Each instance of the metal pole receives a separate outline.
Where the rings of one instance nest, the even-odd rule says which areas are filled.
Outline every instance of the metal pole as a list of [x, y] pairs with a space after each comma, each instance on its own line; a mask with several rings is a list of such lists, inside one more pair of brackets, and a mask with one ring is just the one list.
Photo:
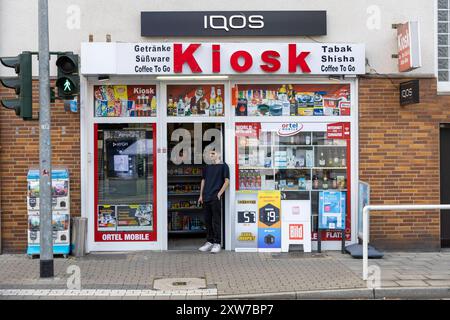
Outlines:
[[369, 215], [370, 205], [369, 206], [365, 206], [363, 209], [363, 280], [367, 280], [368, 276], [368, 219]]
[[48, 0], [39, 0], [39, 14], [38, 21], [39, 25], [38, 29], [39, 35], [39, 82], [40, 110], [39, 116], [40, 134], [39, 142], [40, 170], [40, 269], [40, 278], [49, 278], [54, 276], [53, 249], [52, 214], [51, 177], [51, 135], [50, 102], [49, 60], [48, 10]]
[[368, 231], [369, 213], [371, 210], [380, 211], [388, 211], [411, 210], [450, 210], [450, 204], [440, 205], [369, 205], [364, 207], [363, 212], [363, 280], [367, 280], [368, 276]]

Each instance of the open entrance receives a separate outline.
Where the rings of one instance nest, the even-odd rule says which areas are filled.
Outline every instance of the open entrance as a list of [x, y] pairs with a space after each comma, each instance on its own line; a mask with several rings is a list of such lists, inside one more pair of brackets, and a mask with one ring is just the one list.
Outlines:
[[[440, 133], [440, 182], [441, 204], [450, 204], [450, 170], [447, 164], [450, 162], [450, 124], [441, 124]], [[441, 210], [441, 219], [440, 223], [441, 231], [441, 247], [446, 248], [450, 248], [450, 210]]]
[[[168, 249], [173, 250], [197, 250], [206, 240], [205, 211], [198, 203], [200, 192], [200, 185], [202, 177], [202, 171], [206, 164], [207, 155], [210, 150], [215, 150], [225, 161], [223, 149], [224, 132], [222, 123], [169, 123], [167, 129], [168, 161], [167, 165], [168, 197]], [[222, 244], [224, 246], [224, 208], [222, 199]]]

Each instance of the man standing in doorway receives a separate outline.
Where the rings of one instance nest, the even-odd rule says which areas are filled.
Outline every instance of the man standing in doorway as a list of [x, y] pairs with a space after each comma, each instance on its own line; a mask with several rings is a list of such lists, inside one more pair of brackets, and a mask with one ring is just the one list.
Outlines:
[[200, 193], [199, 204], [204, 204], [205, 211], [205, 222], [207, 230], [207, 241], [199, 250], [203, 252], [210, 251], [213, 253], [217, 253], [221, 251], [221, 200], [229, 184], [229, 168], [227, 164], [222, 162], [217, 152], [212, 149], [209, 154], [210, 160], [209, 164], [203, 169]]

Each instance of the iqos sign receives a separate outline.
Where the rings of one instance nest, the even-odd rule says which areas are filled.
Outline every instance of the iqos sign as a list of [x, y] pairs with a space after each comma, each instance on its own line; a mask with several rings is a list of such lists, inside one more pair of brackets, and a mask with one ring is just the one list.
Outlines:
[[167, 12], [154, 11], [156, 12], [141, 12], [141, 36], [146, 37], [169, 36], [179, 37], [194, 36], [319, 36], [327, 34], [326, 11], [241, 11], [237, 12], [229, 11], [201, 11], [189, 12], [185, 11]]
[[242, 29], [246, 28], [253, 29], [262, 29], [264, 26], [264, 17], [261, 15], [252, 15], [248, 16], [244, 15], [233, 15], [229, 17], [222, 15], [204, 15], [204, 30], [209, 28], [214, 29], [221, 29], [226, 31], [230, 31], [230, 29]]

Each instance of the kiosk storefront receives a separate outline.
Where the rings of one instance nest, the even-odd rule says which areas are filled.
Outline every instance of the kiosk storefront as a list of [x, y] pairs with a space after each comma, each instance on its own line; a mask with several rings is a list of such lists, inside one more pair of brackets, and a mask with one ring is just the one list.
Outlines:
[[365, 59], [364, 44], [292, 43], [201, 43], [168, 42], [164, 43], [83, 43], [81, 53], [82, 78], [81, 111], [83, 178], [87, 187], [82, 192], [84, 211], [89, 220], [88, 250], [164, 250], [174, 248], [193, 248], [204, 239], [204, 219], [197, 203], [201, 171], [204, 164], [203, 153], [212, 148], [218, 150], [230, 167], [230, 185], [223, 203], [223, 242], [226, 250], [249, 251], [281, 251], [286, 241], [297, 244], [311, 243], [314, 250], [318, 236], [323, 240], [322, 249], [339, 249], [343, 228], [347, 242], [356, 242], [357, 198], [351, 195], [357, 189], [358, 119], [357, 74], [365, 74]]

